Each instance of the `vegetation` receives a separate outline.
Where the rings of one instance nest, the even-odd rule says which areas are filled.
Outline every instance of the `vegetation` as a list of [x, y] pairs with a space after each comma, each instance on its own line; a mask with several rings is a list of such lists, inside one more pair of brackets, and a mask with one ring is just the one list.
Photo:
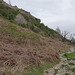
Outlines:
[[37, 34], [33, 33], [24, 32], [20, 32], [18, 29], [17, 31], [15, 26], [14, 26], [10, 29], [8, 29], [0, 27], [0, 29], [1, 31], [9, 34], [13, 34], [17, 36], [28, 38], [34, 38], [34, 39], [39, 37]]
[[64, 75], [71, 75], [69, 73], [65, 73]]
[[[59, 34], [55, 31], [52, 29], [51, 29], [43, 24], [42, 22], [41, 24], [41, 20], [33, 17], [31, 16], [26, 16], [25, 14], [21, 13], [27, 21], [31, 23], [31, 25], [28, 24], [30, 29], [37, 33], [41, 32], [42, 30], [44, 33], [45, 38], [46, 37], [57, 38], [59, 36], [61, 35]], [[37, 28], [35, 28], [36, 25]]]
[[74, 65], [74, 62], [69, 62], [71, 63], [67, 63], [70, 65]]
[[[51, 29], [43, 24], [44, 23], [39, 23], [42, 21], [39, 19], [35, 18], [30, 15], [31, 16], [27, 16], [27, 15], [22, 13], [18, 10], [15, 10], [5, 5], [1, 2], [0, 3], [0, 16], [1, 16], [9, 20], [10, 20], [11, 23], [15, 23], [15, 20], [14, 20], [17, 14], [19, 14], [19, 13], [23, 15], [23, 16], [27, 21], [29, 23], [25, 24], [24, 23], [20, 25], [22, 26], [22, 27], [31, 29], [33, 31], [37, 33], [41, 32], [42, 30], [43, 32], [45, 37], [48, 37], [55, 38], [59, 36], [60, 36], [57, 32], [52, 29]], [[32, 25], [29, 24], [30, 22], [31, 24]], [[37, 27], [38, 28], [35, 27], [36, 25]]]
[[20, 11], [17, 11], [13, 9], [12, 9], [9, 7], [1, 3], [0, 4], [0, 16], [1, 16], [11, 21], [12, 20], [14, 20], [16, 16], [19, 12]]
[[1, 4], [3, 2], [1, 1], [0, 1]]
[[51, 29], [43, 24], [42, 22], [41, 24], [39, 19], [37, 19], [35, 26], [37, 26], [39, 28], [43, 31], [44, 31], [44, 35], [47, 37], [55, 38], [55, 37], [60, 35], [55, 31], [52, 29]]
[[[46, 70], [53, 67], [54, 65], [59, 63], [61, 61], [59, 60], [58, 60], [54, 63], [52, 63], [47, 61], [43, 61], [41, 66], [37, 67], [39, 66], [35, 67], [32, 67], [27, 69], [28, 72], [29, 70], [29, 73], [23, 73], [23, 75], [43, 75], [44, 70]], [[48, 73], [48, 72], [47, 71], [47, 73]]]
[[31, 26], [27, 24], [23, 23], [20, 25], [20, 26], [24, 28], [26, 28], [30, 29], [35, 32], [38, 33], [40, 32], [40, 29], [39, 28], [35, 28], [34, 25], [31, 25]]
[[55, 71], [54, 75], [56, 75], [59, 69], [55, 69]]
[[61, 67], [61, 68], [66, 67], [68, 67], [68, 65], [64, 65], [64, 63]]
[[25, 28], [29, 28], [29, 26], [27, 24], [23, 23], [22, 22], [21, 27]]
[[68, 59], [73, 59], [71, 58], [75, 57], [75, 52], [71, 53], [65, 53], [64, 56]]
[[[15, 45], [14, 42], [16, 42], [17, 44], [22, 44], [23, 47], [23, 44], [25, 44], [26, 43], [26, 46], [28, 44], [29, 45], [28, 47], [30, 47], [30, 49], [27, 49], [27, 51], [26, 52], [28, 52], [28, 54], [26, 53], [27, 55], [23, 57], [26, 58], [26, 56], [30, 56], [28, 58], [30, 58], [29, 60], [26, 61], [29, 61], [29, 63], [26, 64], [26, 65], [31, 65], [29, 64], [31, 62], [30, 59], [33, 59], [32, 62], [33, 63], [33, 60], [34, 60], [34, 62], [37, 60], [34, 60], [34, 58], [36, 59], [36, 56], [38, 58], [38, 56], [39, 54], [37, 56], [37, 53], [39, 53], [40, 50], [41, 56], [43, 54], [44, 56], [47, 55], [47, 54], [44, 55], [43, 53], [43, 51], [45, 51], [46, 48], [44, 49], [44, 47], [43, 46], [45, 46], [46, 45], [46, 43], [44, 44], [44, 39], [43, 38], [40, 38], [40, 35], [39, 34], [36, 34], [36, 33], [43, 32], [44, 34], [43, 36], [45, 36], [45, 37], [50, 37], [54, 39], [54, 38], [58, 38], [58, 36], [60, 36], [60, 34], [57, 33], [57, 32], [44, 25], [43, 23], [42, 24], [40, 19], [34, 18], [33, 16], [30, 15], [29, 14], [27, 15], [27, 14], [24, 15], [24, 14], [21, 13], [21, 12], [19, 12], [19, 10], [17, 10], [16, 9], [15, 10], [13, 8], [11, 8], [3, 4], [0, 2], [0, 17], [2, 17], [10, 21], [10, 22], [5, 22], [6, 20], [3, 20], [4, 21], [3, 24], [2, 23], [0, 24], [0, 35], [2, 35], [0, 38], [2, 38], [4, 40], [4, 39], [8, 41], [8, 39], [10, 44], [12, 43], [13, 44]], [[29, 68], [24, 68], [25, 71], [20, 74], [23, 74], [23, 75], [43, 75], [44, 70], [47, 70], [49, 68], [53, 67], [55, 64], [59, 63], [61, 61], [57, 60], [57, 62], [54, 63], [54, 62], [52, 63], [52, 62], [44, 61], [41, 59], [41, 57], [39, 57], [40, 59], [39, 60], [42, 61], [42, 63], [40, 63], [40, 66], [37, 66], [35, 65], [35, 66], [31, 66], [31, 67], [29, 66]], [[27, 32], [26, 31], [20, 31], [20, 29], [19, 28], [17, 29], [17, 26], [14, 25], [14, 24], [12, 24], [13, 23], [16, 21], [14, 20], [17, 14], [19, 13], [22, 14], [27, 21], [27, 24], [23, 23], [20, 26], [24, 28], [28, 28], [28, 29], [31, 29], [32, 31], [36, 32], [36, 33], [32, 33], [27, 31]], [[6, 71], [4, 71], [10, 73], [8, 75], [10, 75], [12, 73], [10, 72], [10, 68], [12, 68], [11, 66], [7, 66], [7, 67], [5, 67], [5, 69]], [[20, 53], [20, 51], [22, 52], [22, 50], [18, 51], [18, 50], [15, 50], [13, 53], [17, 55], [17, 58], [19, 58], [18, 55], [16, 53], [19, 52]], [[41, 39], [41, 42], [39, 42], [40, 43], [39, 46], [36, 45], [36, 43], [37, 41], [40, 41], [40, 39]], [[18, 72], [16, 71], [16, 75], [19, 75], [19, 73], [22, 72], [20, 71]], [[30, 44], [33, 45], [33, 46], [36, 45], [35, 47], [32, 47], [32, 50], [30, 46]], [[36, 49], [35, 48], [37, 48], [38, 52], [37, 53], [35, 52]], [[56, 74], [58, 70], [55, 70], [55, 75], [56, 75]], [[54, 54], [53, 56], [54, 56], [55, 59], [56, 55]], [[55, 49], [57, 50], [57, 47], [54, 48]], [[15, 68], [15, 65], [12, 67]], [[48, 52], [48, 56], [50, 56]], [[16, 58], [14, 58], [16, 62]], [[47, 48], [49, 45], [46, 46]], [[43, 48], [40, 47], [42, 46]], [[12, 22], [11, 24], [10, 22]], [[37, 48], [38, 46], [39, 48]], [[49, 48], [49, 50], [51, 49]], [[32, 58], [30, 58], [31, 56]], [[20, 45], [21, 48], [21, 45]], [[53, 50], [53, 47], [52, 50]], [[34, 41], [32, 42], [32, 41]], [[49, 43], [51, 43], [49, 42]], [[47, 43], [47, 44], [49, 44]], [[15, 51], [17, 51], [15, 52]], [[23, 53], [24, 53], [25, 51]], [[9, 56], [11, 56], [9, 55]], [[14, 57], [12, 56], [12, 57]], [[33, 57], [35, 57], [33, 58]], [[48, 60], [48, 59], [46, 58]], [[16, 67], [18, 67], [16, 66]], [[8, 67], [10, 67], [8, 68]], [[40, 38], [40, 39], [39, 38]], [[39, 40], [38, 39], [39, 39]], [[43, 40], [42, 39], [43, 39]], [[37, 40], [37, 41], [36, 40]], [[35, 41], [36, 41], [36, 42]], [[11, 43], [10, 42], [11, 42]], [[33, 42], [34, 42], [34, 43]], [[55, 43], [55, 42], [54, 42]], [[35, 43], [35, 44], [34, 44]], [[42, 43], [43, 43], [43, 44]], [[43, 44], [44, 44], [44, 45]], [[57, 46], [57, 45], [56, 45]], [[62, 46], [62, 45], [61, 46]], [[63, 45], [64, 46], [64, 45]], [[26, 48], [25, 48], [26, 49]], [[41, 48], [41, 49], [40, 49]], [[42, 49], [42, 50], [41, 50]], [[43, 50], [44, 49], [44, 50]], [[30, 51], [29, 50], [30, 50]], [[43, 50], [43, 51], [42, 50]], [[29, 51], [29, 52], [28, 52]], [[50, 51], [51, 52], [51, 51]], [[11, 54], [12, 55], [12, 54]], [[25, 54], [24, 54], [25, 55]], [[50, 58], [49, 58], [50, 59]], [[25, 59], [24, 59], [25, 60]], [[7, 60], [6, 60], [7, 61]], [[5, 61], [4, 61], [5, 62]], [[18, 62], [18, 61], [17, 61]], [[15, 63], [16, 64], [16, 63]], [[8, 65], [8, 64], [7, 64]], [[25, 66], [25, 65], [24, 65]], [[47, 73], [48, 73], [48, 72]]]
[[67, 69], [70, 70], [75, 73], [75, 68], [71, 68]]
[[[14, 42], [20, 43], [19, 44], [22, 43], [24, 41], [24, 39], [32, 39], [33, 40], [34, 39], [34, 40], [37, 40], [40, 36], [38, 34], [35, 34], [35, 33], [30, 33], [30, 32], [21, 32], [20, 30], [17, 29], [17, 27], [15, 25], [13, 25], [11, 23], [9, 23], [5, 25], [5, 22], [3, 26], [0, 27], [0, 33], [3, 33], [8, 35], [11, 35], [9, 38], [12, 41], [14, 40]], [[15, 38], [14, 37], [15, 36]], [[12, 35], [13, 35], [13, 36]], [[12, 36], [12, 37], [11, 36]]]

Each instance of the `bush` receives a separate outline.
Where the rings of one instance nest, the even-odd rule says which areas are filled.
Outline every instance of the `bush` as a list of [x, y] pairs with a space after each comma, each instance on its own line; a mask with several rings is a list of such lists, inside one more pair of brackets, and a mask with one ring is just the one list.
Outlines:
[[59, 35], [57, 32], [52, 29], [51, 29], [43, 24], [42, 22], [41, 24], [39, 19], [37, 20], [36, 18], [36, 21], [35, 26], [39, 27], [43, 32], [44, 30], [44, 35], [47, 37], [51, 37], [52, 38], [56, 37], [56, 34]]
[[1, 4], [3, 2], [1, 1], [0, 1]]
[[65, 73], [64, 75], [71, 75], [69, 73]]
[[35, 29], [33, 25], [29, 28], [32, 30], [34, 30]]
[[11, 24], [12, 23], [16, 22], [14, 20], [10, 20]]
[[40, 29], [36, 29], [36, 27], [33, 31], [37, 33], [41, 32], [40, 31]]
[[74, 62], [70, 62], [72, 63], [67, 63], [70, 65], [74, 65]]
[[26, 28], [28, 28], [28, 25], [24, 23], [23, 24], [22, 22], [21, 27]]
[[59, 69], [55, 69], [55, 71], [54, 75], [56, 75]]
[[0, 4], [0, 14], [5, 18], [9, 20], [14, 20], [16, 16], [19, 12], [13, 9], [12, 9], [9, 7], [2, 4]]

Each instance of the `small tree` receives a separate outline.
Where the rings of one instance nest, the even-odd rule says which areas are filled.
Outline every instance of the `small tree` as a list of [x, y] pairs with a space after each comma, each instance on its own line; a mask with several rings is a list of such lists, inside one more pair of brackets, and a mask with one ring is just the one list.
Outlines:
[[62, 33], [63, 38], [62, 39], [63, 42], [65, 42], [68, 37], [69, 32], [65, 31]]
[[75, 35], [71, 34], [69, 38], [69, 39], [71, 43], [75, 43], [75, 37], [74, 39]]
[[61, 36], [61, 31], [58, 26], [56, 29], [56, 32], [60, 34]]

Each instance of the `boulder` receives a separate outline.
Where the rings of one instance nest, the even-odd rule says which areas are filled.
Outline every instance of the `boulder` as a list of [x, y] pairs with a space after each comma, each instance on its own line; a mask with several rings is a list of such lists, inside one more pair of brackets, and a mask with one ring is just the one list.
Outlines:
[[20, 24], [24, 23], [27, 24], [27, 22], [25, 18], [20, 14], [18, 14], [15, 19], [16, 23], [20, 25]]

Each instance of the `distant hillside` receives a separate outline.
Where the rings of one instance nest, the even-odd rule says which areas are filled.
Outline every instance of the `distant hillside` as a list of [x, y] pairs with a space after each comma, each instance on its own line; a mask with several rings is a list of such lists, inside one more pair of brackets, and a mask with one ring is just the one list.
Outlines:
[[44, 70], [54, 66], [55, 64], [59, 63], [60, 60], [59, 55], [60, 52], [65, 52], [68, 48], [68, 46], [60, 41], [56, 40], [60, 37], [61, 39], [61, 36], [55, 31], [49, 28], [42, 23], [41, 23], [40, 19], [38, 19], [34, 17], [28, 12], [21, 9], [18, 9], [16, 6], [14, 7], [7, 4], [1, 0], [0, 1], [0, 75], [43, 75], [43, 72]]

